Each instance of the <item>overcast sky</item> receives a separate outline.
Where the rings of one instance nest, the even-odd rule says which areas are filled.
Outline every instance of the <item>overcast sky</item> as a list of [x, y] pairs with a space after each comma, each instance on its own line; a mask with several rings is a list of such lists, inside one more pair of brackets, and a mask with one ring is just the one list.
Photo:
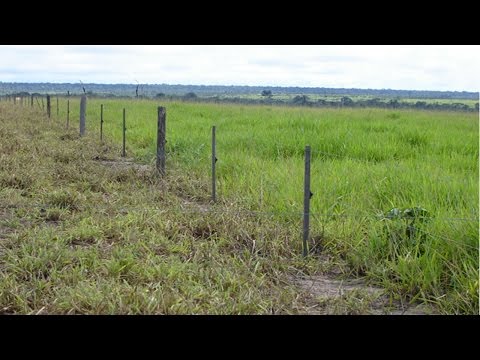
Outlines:
[[287, 86], [316, 87], [431, 90], [480, 91], [480, 45], [425, 46], [335, 45], [277, 45], [273, 46], [253, 45], [118, 45], [112, 46], [68, 45], [28, 46], [0, 45], [0, 82], [68, 82], [117, 83], [178, 84]]

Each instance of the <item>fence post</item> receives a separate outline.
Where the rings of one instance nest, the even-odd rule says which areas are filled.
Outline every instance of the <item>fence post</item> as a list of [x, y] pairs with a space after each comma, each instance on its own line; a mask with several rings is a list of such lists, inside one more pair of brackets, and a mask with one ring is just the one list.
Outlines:
[[86, 95], [82, 95], [81, 97], [80, 108], [80, 136], [83, 136], [85, 133], [86, 112], [86, 104], [87, 98], [86, 100]]
[[308, 243], [307, 245], [309, 234], [310, 207], [310, 200], [313, 195], [310, 190], [310, 159], [311, 151], [310, 146], [307, 145], [305, 148], [305, 164], [304, 187], [304, 202], [303, 235], [303, 256], [306, 257], [308, 253]]
[[125, 108], [123, 108], [123, 142], [122, 157], [126, 157], [126, 122], [125, 112]]
[[101, 109], [100, 120], [100, 140], [103, 141], [103, 121], [104, 123], [103, 116], [103, 104], [101, 104], [101, 107], [100, 111]]
[[57, 117], [58, 119], [59, 113], [59, 104], [58, 95], [56, 95], [56, 105]]
[[30, 102], [32, 109], [33, 107], [33, 99], [34, 97], [32, 93], [31, 98], [31, 102]]
[[42, 95], [41, 97], [42, 103], [42, 111], [45, 111], [44, 99]]
[[13, 96], [13, 102], [15, 106], [16, 103], [16, 96]]
[[212, 200], [215, 204], [216, 200], [216, 160], [217, 162], [216, 153], [216, 127], [212, 125]]
[[67, 99], [67, 126], [66, 126], [68, 130], [69, 126], [69, 116], [70, 110], [69, 103], [69, 99]]
[[50, 95], [47, 95], [47, 114], [50, 119], [51, 115], [51, 103], [50, 99], [51, 101]]
[[166, 139], [165, 141], [166, 133], [166, 111], [165, 107], [158, 107], [157, 135], [157, 155], [156, 164], [157, 170], [161, 176], [165, 176], [165, 147]]

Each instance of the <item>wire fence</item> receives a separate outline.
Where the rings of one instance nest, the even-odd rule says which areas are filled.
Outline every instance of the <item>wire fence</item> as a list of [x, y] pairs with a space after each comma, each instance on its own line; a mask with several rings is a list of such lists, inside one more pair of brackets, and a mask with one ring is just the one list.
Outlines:
[[[327, 213], [306, 211], [290, 210], [261, 210], [239, 209], [220, 207], [210, 204], [200, 204], [194, 203], [179, 207], [169, 207], [168, 209], [157, 207], [135, 206], [126, 207], [106, 206], [104, 207], [96, 205], [94, 208], [99, 211], [132, 212], [150, 212], [167, 213], [171, 212], [192, 213], [202, 213], [227, 214], [258, 216], [275, 216], [292, 217], [300, 219], [307, 216], [311, 216], [318, 221], [322, 222], [339, 219], [370, 220], [380, 221], [389, 220], [384, 214], [378, 213], [366, 213], [368, 212], [350, 214], [342, 212], [338, 213]], [[479, 223], [479, 217], [451, 217], [429, 216], [422, 216], [422, 220], [449, 222], [464, 222]], [[45, 210], [60, 207], [49, 204], [39, 204], [15, 205], [0, 205], [0, 209], [28, 209], [39, 208]], [[30, 107], [36, 109], [47, 112], [49, 117], [51, 117], [51, 102], [49, 97], [46, 110], [42, 99], [42, 104], [37, 100], [39, 98], [31, 96]], [[358, 159], [347, 154], [335, 154], [319, 150], [312, 149], [311, 154], [326, 157], [340, 159]], [[457, 246], [461, 243], [439, 235], [426, 232], [427, 235], [455, 243]], [[14, 103], [18, 103], [24, 107], [28, 106], [23, 100], [19, 101], [14, 99]], [[103, 119], [104, 109], [102, 105], [101, 110], [101, 122], [99, 128], [103, 125]], [[57, 119], [59, 114], [58, 96], [56, 99]], [[402, 219], [408, 221], [417, 219], [414, 217], [403, 217]], [[462, 246], [471, 247], [470, 245], [462, 243]]]

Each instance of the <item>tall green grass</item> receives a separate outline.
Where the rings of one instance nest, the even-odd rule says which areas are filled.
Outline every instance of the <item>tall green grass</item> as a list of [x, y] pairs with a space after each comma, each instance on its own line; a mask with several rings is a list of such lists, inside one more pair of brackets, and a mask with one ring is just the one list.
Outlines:
[[[347, 259], [356, 273], [365, 274], [395, 292], [421, 300], [436, 303], [447, 313], [478, 313], [479, 304], [478, 243], [478, 179], [479, 129], [478, 114], [403, 110], [363, 109], [322, 109], [203, 104], [120, 99], [112, 100], [89, 99], [87, 114], [87, 131], [99, 131], [100, 103], [104, 104], [104, 136], [121, 143], [122, 108], [126, 107], [127, 125], [127, 154], [147, 163], [154, 159], [156, 139], [157, 106], [162, 105], [167, 107], [167, 165], [182, 168], [192, 176], [208, 182], [210, 174], [210, 137], [212, 124], [217, 126], [217, 157], [218, 195], [223, 201], [236, 203], [250, 210], [278, 213], [279, 224], [300, 227], [303, 196], [303, 155], [305, 144], [312, 147], [311, 186], [314, 195], [311, 202], [312, 220], [312, 237], [321, 239], [323, 248]], [[427, 209], [431, 217], [412, 242], [405, 233], [406, 221], [382, 221], [380, 215], [393, 208], [411, 208], [416, 206]], [[78, 126], [79, 99], [71, 99], [71, 126]], [[61, 119], [65, 118], [65, 100], [61, 99]]]

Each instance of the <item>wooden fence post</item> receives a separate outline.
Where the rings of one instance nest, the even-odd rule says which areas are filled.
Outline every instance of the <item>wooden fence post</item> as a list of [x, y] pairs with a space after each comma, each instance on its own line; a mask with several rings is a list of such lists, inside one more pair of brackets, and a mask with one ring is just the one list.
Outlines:
[[158, 107], [157, 133], [157, 155], [156, 164], [157, 170], [161, 176], [165, 176], [165, 161], [166, 155], [165, 157], [166, 129], [166, 111], [165, 107]]
[[216, 153], [216, 127], [212, 125], [212, 165], [211, 163], [212, 169], [212, 200], [215, 204], [216, 200], [216, 160], [217, 162]]
[[304, 187], [304, 211], [303, 216], [304, 214], [303, 223], [303, 256], [306, 257], [308, 253], [308, 243], [307, 245], [309, 234], [310, 207], [310, 200], [313, 195], [310, 190], [310, 159], [311, 151], [310, 146], [305, 146], [305, 164]]
[[122, 153], [122, 157], [126, 157], [126, 123], [125, 108], [123, 108], [123, 144]]
[[100, 120], [100, 140], [103, 141], [103, 121], [104, 123], [103, 116], [103, 104], [101, 104], [101, 107], [100, 111], [101, 109]]
[[51, 116], [51, 100], [50, 95], [47, 95], [47, 114], [50, 119]]
[[70, 110], [69, 103], [69, 99], [67, 99], [67, 125], [66, 123], [67, 130], [69, 127], [69, 116]]
[[80, 136], [83, 136], [85, 133], [86, 113], [86, 104], [87, 100], [86, 95], [82, 95], [81, 97], [80, 108]]

